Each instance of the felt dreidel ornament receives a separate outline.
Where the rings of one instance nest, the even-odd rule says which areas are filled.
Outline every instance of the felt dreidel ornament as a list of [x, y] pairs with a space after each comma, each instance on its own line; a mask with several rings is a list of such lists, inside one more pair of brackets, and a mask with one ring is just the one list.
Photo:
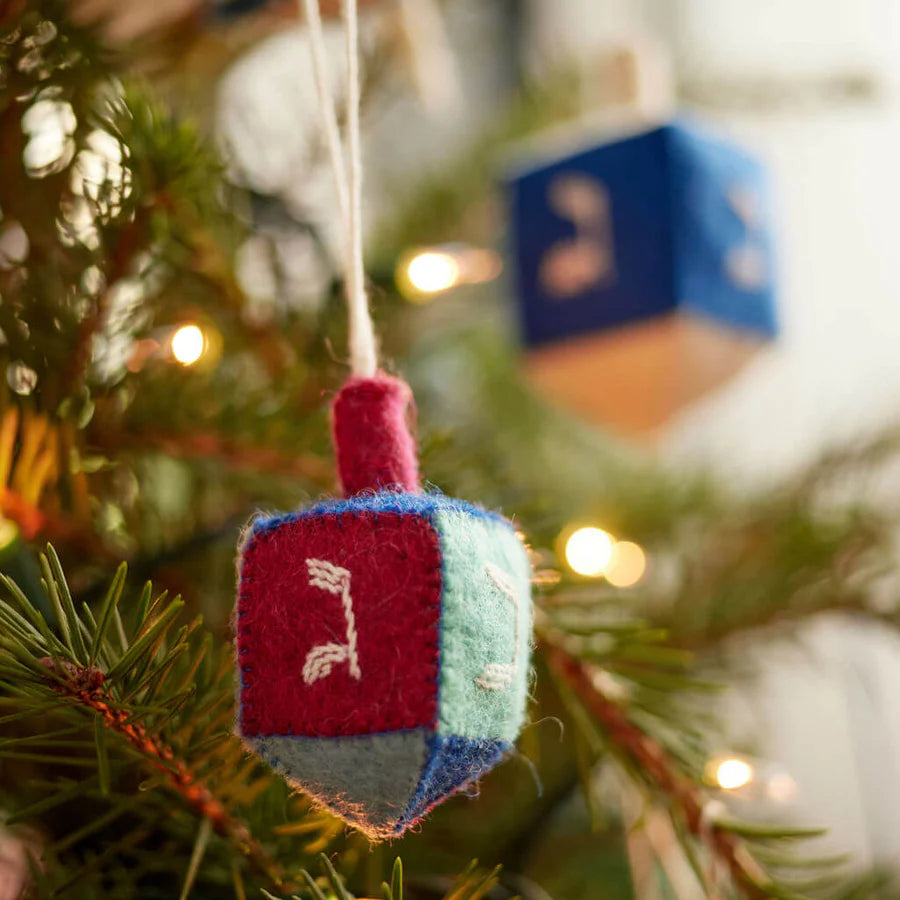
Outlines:
[[260, 515], [250, 525], [241, 549], [236, 624], [239, 693], [238, 730], [246, 744], [302, 790], [376, 840], [399, 835], [450, 794], [470, 784], [510, 750], [524, 720], [532, 621], [529, 558], [509, 521], [471, 504], [421, 490], [414, 441], [405, 420], [413, 396], [405, 382], [377, 371], [375, 340], [363, 284], [359, 194], [360, 186], [355, 1], [344, 0], [348, 55], [347, 131], [351, 165], [344, 165], [333, 106], [326, 98], [321, 29], [315, 0], [306, 0], [314, 62], [345, 229], [349, 339], [352, 374], [334, 400], [331, 419], [342, 495], [285, 515]]
[[637, 113], [610, 125], [567, 154], [541, 157], [517, 168], [509, 179], [512, 264], [523, 343], [523, 369], [540, 394], [584, 417], [632, 436], [653, 433], [689, 405], [733, 376], [777, 333], [772, 243], [766, 171], [753, 155], [688, 120], [673, 118], [649, 122]]
[[379, 373], [371, 378], [350, 378], [334, 400], [332, 414], [338, 467], [344, 495], [286, 515], [260, 516], [251, 525], [241, 555], [236, 629], [240, 678], [240, 731], [247, 745], [307, 793], [375, 839], [399, 835], [442, 799], [473, 781], [508, 752], [524, 720], [531, 629], [530, 570], [525, 550], [508, 520], [469, 503], [420, 491], [414, 444], [403, 418], [411, 395], [405, 382]]

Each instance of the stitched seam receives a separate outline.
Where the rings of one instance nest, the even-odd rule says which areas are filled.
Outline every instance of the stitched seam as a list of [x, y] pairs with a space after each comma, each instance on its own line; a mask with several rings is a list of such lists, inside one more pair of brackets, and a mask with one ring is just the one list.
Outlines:
[[434, 640], [431, 644], [435, 651], [432, 680], [434, 687], [434, 712], [429, 726], [436, 731], [439, 723], [441, 706], [441, 685], [443, 641], [444, 590], [446, 582], [444, 567], [444, 555], [440, 532], [434, 519], [435, 512], [419, 516], [429, 530], [434, 542], [433, 547], [434, 555], [429, 562], [429, 567], [434, 580], [426, 582], [426, 588], [436, 588], [433, 594], [429, 591], [429, 596], [437, 596], [436, 603], [423, 604], [423, 613], [428, 612], [428, 608], [436, 606], [436, 614], [426, 624], [433, 630]]
[[[423, 661], [423, 674], [429, 686], [423, 707], [429, 716], [408, 727], [435, 730], [439, 712], [440, 662], [440, 612], [442, 600], [442, 553], [439, 533], [426, 513], [416, 508], [382, 508], [356, 504], [357, 508], [337, 509], [339, 505], [347, 506], [346, 501], [339, 501], [326, 511], [314, 516], [311, 509], [270, 520], [271, 527], [253, 532], [244, 543], [239, 600], [246, 603], [248, 596], [244, 586], [252, 583], [253, 560], [254, 552], [276, 533], [279, 526], [304, 523], [304, 527], [319, 528], [330, 520], [340, 529], [344, 529], [345, 517], [371, 516], [375, 524], [386, 518], [400, 527], [414, 519], [425, 523], [428, 530], [428, 548], [421, 558], [421, 589], [424, 593], [414, 608], [416, 628], [424, 633], [423, 644], [429, 651], [429, 658]], [[332, 665], [344, 661], [339, 654], [340, 644], [323, 645], [321, 660], [312, 659], [307, 674], [314, 679], [326, 676]], [[257, 712], [250, 690], [252, 686], [241, 675], [240, 716], [243, 720], [245, 708], [248, 720], [254, 720]], [[314, 577], [328, 584], [315, 585], [330, 590], [335, 578], [332, 573], [318, 570]], [[238, 629], [239, 640], [250, 633], [248, 628], [239, 621], [244, 613], [238, 612]], [[308, 734], [302, 736], [323, 739], [354, 736], [348, 733], [334, 735]], [[388, 731], [357, 732], [362, 735], [399, 732], [407, 729], [390, 729], [388, 724]], [[253, 672], [250, 666], [239, 667], [242, 673]], [[334, 571], [341, 568], [321, 559]], [[253, 737], [267, 736], [268, 732], [258, 731]]]
[[509, 520], [500, 514], [461, 500], [446, 497], [439, 493], [427, 493], [415, 494], [399, 491], [383, 490], [369, 494], [360, 494], [348, 499], [338, 498], [326, 499], [307, 508], [288, 513], [265, 514], [260, 512], [250, 524], [248, 548], [255, 538], [269, 532], [283, 524], [333, 515], [338, 516], [345, 513], [356, 514], [362, 512], [377, 513], [381, 512], [415, 516], [428, 519], [437, 512], [457, 512], [508, 524]]
[[[235, 641], [238, 651], [235, 655], [235, 664], [237, 671], [239, 688], [238, 707], [238, 728], [242, 732], [245, 716], [245, 712], [250, 714], [251, 720], [255, 715], [255, 708], [250, 686], [244, 676], [249, 668], [242, 665], [241, 656], [247, 652], [247, 647], [241, 647], [248, 632], [248, 627], [242, 621], [246, 614], [246, 605], [249, 599], [247, 590], [247, 586], [252, 583], [252, 579], [247, 572], [249, 561], [245, 555], [240, 568], [240, 580]], [[248, 540], [245, 550], [249, 551], [250, 545]]]

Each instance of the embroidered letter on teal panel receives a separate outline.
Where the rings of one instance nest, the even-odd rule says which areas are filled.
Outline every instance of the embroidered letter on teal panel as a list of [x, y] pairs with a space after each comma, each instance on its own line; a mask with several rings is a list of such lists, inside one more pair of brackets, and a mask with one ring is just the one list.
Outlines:
[[438, 734], [513, 741], [523, 725], [530, 660], [532, 613], [530, 594], [530, 568], [525, 549], [509, 525], [492, 517], [474, 516], [464, 511], [441, 510], [433, 516], [440, 537], [444, 576], [441, 621], [441, 653]]

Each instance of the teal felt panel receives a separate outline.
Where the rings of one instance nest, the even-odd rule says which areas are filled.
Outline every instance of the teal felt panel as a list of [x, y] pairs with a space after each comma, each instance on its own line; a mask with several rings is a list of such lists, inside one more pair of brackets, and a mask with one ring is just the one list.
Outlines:
[[398, 823], [413, 799], [428, 759], [430, 731], [423, 729], [409, 731], [345, 737], [312, 738], [287, 735], [247, 739], [247, 743], [267, 762], [306, 793], [373, 838], [385, 838], [395, 836]]
[[433, 517], [440, 536], [444, 578], [441, 618], [441, 669], [439, 691], [438, 735], [513, 741], [523, 724], [530, 659], [532, 612], [530, 596], [530, 567], [525, 549], [510, 525], [501, 519], [472, 516], [457, 510], [438, 510]]

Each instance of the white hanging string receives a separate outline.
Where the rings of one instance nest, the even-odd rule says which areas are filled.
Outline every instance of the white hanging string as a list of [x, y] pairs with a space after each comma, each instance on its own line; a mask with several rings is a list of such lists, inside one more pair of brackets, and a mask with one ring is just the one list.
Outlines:
[[368, 377], [374, 376], [377, 366], [377, 353], [375, 337], [366, 294], [363, 263], [361, 199], [362, 195], [362, 171], [359, 114], [360, 99], [357, 0], [342, 0], [345, 37], [347, 80], [347, 139], [349, 162], [345, 160], [334, 104], [328, 81], [322, 23], [317, 0], [301, 0], [308, 25], [314, 73], [324, 134], [334, 176], [343, 233], [344, 277], [348, 307], [350, 365], [353, 374]]
[[362, 166], [359, 115], [360, 105], [357, 0], [343, 0], [342, 6], [345, 23], [347, 69], [347, 126], [349, 153], [349, 201], [348, 234], [350, 238], [346, 278], [349, 308], [351, 365], [354, 373], [370, 377], [376, 373], [376, 349], [374, 331], [365, 290], [362, 238]]
[[349, 213], [349, 203], [347, 195], [347, 184], [343, 161], [343, 153], [326, 66], [322, 20], [317, 0], [301, 0], [303, 11], [309, 32], [314, 81], [316, 89], [321, 122], [336, 189], [342, 225], [347, 221]]

